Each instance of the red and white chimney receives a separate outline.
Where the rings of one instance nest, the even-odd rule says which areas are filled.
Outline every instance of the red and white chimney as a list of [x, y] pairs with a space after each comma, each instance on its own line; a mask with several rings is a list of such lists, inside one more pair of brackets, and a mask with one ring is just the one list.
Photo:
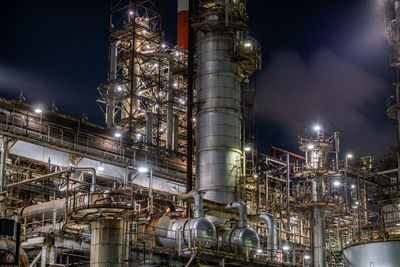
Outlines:
[[189, 14], [189, 0], [178, 0], [177, 21], [177, 46], [186, 50], [188, 49], [188, 34], [189, 26], [186, 20]]

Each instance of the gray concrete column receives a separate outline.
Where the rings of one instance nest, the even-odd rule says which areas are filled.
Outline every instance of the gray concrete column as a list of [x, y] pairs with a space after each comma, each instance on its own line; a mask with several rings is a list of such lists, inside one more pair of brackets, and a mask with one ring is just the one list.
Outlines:
[[101, 219], [91, 223], [91, 229], [92, 233], [91, 242], [90, 265], [92, 267], [110, 267], [108, 266], [122, 267], [127, 259], [128, 252], [127, 231], [126, 232], [127, 224], [125, 221], [115, 219], [111, 220]]

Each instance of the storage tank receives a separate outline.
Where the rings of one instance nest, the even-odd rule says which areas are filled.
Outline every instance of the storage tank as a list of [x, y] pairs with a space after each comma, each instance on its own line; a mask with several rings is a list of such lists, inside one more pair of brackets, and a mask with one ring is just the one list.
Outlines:
[[223, 251], [237, 254], [242, 255], [247, 255], [250, 257], [254, 256], [257, 251], [260, 247], [259, 237], [255, 230], [247, 227], [239, 227], [232, 229], [228, 227], [220, 226], [218, 228], [218, 240], [220, 247]]
[[179, 215], [175, 213], [169, 213], [171, 214], [166, 214], [153, 218], [150, 223], [138, 231], [141, 232], [141, 237], [146, 240], [152, 238], [154, 232], [157, 241], [161, 246], [169, 248], [186, 248], [194, 245], [210, 249], [216, 247], [217, 239], [216, 229], [214, 225], [211, 221], [204, 217], [194, 218], [183, 218]]
[[389, 241], [372, 241], [368, 243], [356, 244], [350, 246], [344, 249], [344, 253], [346, 261], [352, 267], [395, 267], [400, 266], [400, 240], [393, 241], [387, 240]]
[[194, 218], [183, 218], [179, 213], [169, 213], [155, 217], [151, 220], [150, 224], [146, 225], [143, 229], [138, 229], [142, 233], [144, 239], [148, 239], [152, 237], [154, 232], [159, 244], [165, 247], [172, 248], [178, 248], [182, 249], [193, 245], [208, 249], [215, 248], [217, 243], [217, 235], [215, 226], [210, 220], [204, 217], [203, 208], [203, 203], [201, 195], [196, 190], [188, 193], [184, 193], [181, 197], [183, 200], [193, 198], [195, 203], [193, 207], [194, 214]]

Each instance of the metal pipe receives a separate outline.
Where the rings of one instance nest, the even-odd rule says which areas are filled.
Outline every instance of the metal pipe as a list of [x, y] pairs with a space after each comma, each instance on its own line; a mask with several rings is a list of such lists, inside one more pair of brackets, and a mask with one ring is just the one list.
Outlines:
[[179, 145], [179, 139], [178, 141], [179, 133], [178, 129], [179, 125], [178, 117], [177, 115], [173, 115], [173, 119], [172, 136], [172, 150], [177, 151], [178, 151]]
[[6, 137], [2, 136], [2, 143], [0, 151], [1, 155], [1, 163], [0, 176], [0, 188], [2, 192], [6, 183], [5, 176], [5, 172], [6, 156], [7, 150], [6, 152], [5, 146], [6, 146], [5, 142], [5, 138]]
[[339, 132], [334, 132], [335, 146], [335, 170], [338, 171], [339, 169], [339, 161], [340, 145]]
[[34, 178], [26, 180], [25, 180], [15, 183], [6, 186], [9, 188], [26, 184], [39, 181], [48, 179], [53, 178], [65, 173], [69, 173], [73, 171], [72, 167], [66, 169], [52, 173], [44, 175]]
[[228, 210], [232, 210], [237, 209], [239, 214], [239, 218], [238, 225], [239, 228], [243, 228], [247, 227], [247, 208], [245, 204], [241, 201], [237, 201], [239, 202], [234, 202], [226, 205], [225, 209]]
[[194, 0], [189, 0], [188, 32], [188, 59], [187, 70], [188, 74], [187, 81], [187, 102], [186, 109], [187, 137], [187, 149], [186, 156], [187, 160], [186, 165], [186, 192], [190, 192], [192, 189], [193, 177], [193, 109], [193, 105], [194, 71], [194, 67], [195, 41], [195, 32], [193, 27], [194, 9]]
[[116, 86], [115, 82], [117, 74], [117, 55], [118, 41], [113, 41], [110, 46], [110, 52], [109, 75], [108, 96], [107, 110], [106, 117], [106, 124], [108, 128], [112, 128], [114, 123], [114, 100], [115, 86]]
[[[91, 193], [92, 191], [93, 193], [96, 189], [96, 180], [97, 182], [96, 173], [96, 169], [91, 167], [71, 167], [66, 169], [52, 173], [44, 175], [34, 178], [22, 181], [8, 185], [6, 186], [9, 188], [26, 184], [39, 181], [48, 179], [53, 178], [65, 173], [70, 173], [74, 171], [88, 171], [92, 173]], [[69, 179], [69, 180], [80, 183], [85, 183], [85, 182], [77, 180], [71, 179]], [[63, 179], [68, 179], [66, 178], [60, 177]]]
[[274, 146], [271, 146], [269, 147], [272, 152], [275, 151], [279, 152], [283, 154], [288, 154], [292, 157], [302, 160], [306, 161], [305, 157], [299, 155], [288, 151]]
[[34, 267], [39, 259], [41, 258], [42, 251], [41, 250], [38, 254], [30, 264], [29, 267]]
[[19, 212], [19, 213], [22, 217], [28, 219], [26, 220], [30, 221], [34, 219], [41, 221], [44, 217], [45, 220], [49, 220], [53, 218], [53, 213], [55, 212], [57, 217], [64, 216], [64, 211], [66, 203], [66, 198], [61, 198], [63, 199], [59, 199], [38, 204], [29, 206], [27, 207], [23, 207]]
[[181, 195], [181, 199], [184, 200], [193, 199], [194, 201], [193, 212], [194, 210], [194, 216], [195, 218], [204, 217], [203, 200], [201, 195], [196, 191], [191, 191], [189, 192], [184, 193]]
[[287, 188], [287, 216], [289, 219], [290, 213], [289, 215], [290, 197], [290, 158], [289, 154], [286, 154], [286, 158], [287, 164], [286, 168], [287, 170]]
[[148, 144], [152, 144], [153, 130], [153, 114], [151, 112], [147, 112], [146, 115], [146, 141]]
[[153, 186], [153, 171], [151, 167], [150, 171], [149, 184], [149, 189], [150, 205], [150, 214], [153, 214], [154, 212], [154, 203]]
[[275, 258], [278, 247], [277, 241], [276, 222], [275, 218], [270, 214], [266, 213], [261, 213], [260, 215], [260, 219], [266, 223], [267, 227], [267, 239], [268, 237], [267, 244], [267, 249], [270, 250], [270, 255], [271, 259]]
[[324, 214], [320, 207], [315, 206], [314, 208], [313, 206], [313, 219], [312, 217], [313, 225], [313, 266], [316, 267], [326, 267], [325, 248], [325, 225]]
[[[268, 170], [266, 171], [265, 186], [265, 211], [268, 212], [269, 208], [269, 177]], [[266, 165], [268, 165], [268, 161], [270, 160], [266, 160]]]
[[168, 75], [168, 95], [167, 116], [167, 133], [166, 144], [166, 148], [170, 150], [173, 149], [172, 143], [173, 133], [173, 121], [174, 117], [173, 110], [173, 106], [174, 96], [173, 91], [174, 87], [173, 68], [174, 64], [173, 59], [172, 57], [169, 58]]
[[91, 192], [95, 192], [96, 190], [96, 184], [97, 180], [96, 175], [96, 169], [91, 167], [72, 167], [71, 169], [74, 171], [87, 171], [92, 173], [92, 177]]
[[393, 173], [398, 171], [398, 168], [394, 169], [392, 169], [378, 172], [375, 174], [379, 175]]

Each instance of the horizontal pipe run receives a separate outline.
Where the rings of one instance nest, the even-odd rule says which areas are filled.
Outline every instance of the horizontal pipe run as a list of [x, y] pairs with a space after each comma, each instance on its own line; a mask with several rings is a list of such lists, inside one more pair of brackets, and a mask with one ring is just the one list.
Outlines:
[[292, 152], [290, 152], [286, 150], [273, 146], [270, 146], [270, 150], [272, 151], [276, 151], [281, 153], [283, 154], [287, 154], [291, 156], [292, 157], [296, 158], [300, 160], [304, 160], [305, 162], [306, 158], [304, 157], [299, 155]]
[[[70, 167], [70, 168], [52, 173], [44, 175], [34, 178], [7, 185], [8, 188], [10, 188], [34, 182], [36, 182], [56, 177], [65, 173], [70, 173], [74, 171], [87, 171], [92, 173], [91, 192], [94, 192], [96, 189], [96, 180], [97, 180], [96, 176], [96, 172], [95, 168], [87, 167]], [[79, 183], [87, 183], [85, 182], [74, 179], [62, 177], [60, 177], [61, 179], [68, 180]]]

